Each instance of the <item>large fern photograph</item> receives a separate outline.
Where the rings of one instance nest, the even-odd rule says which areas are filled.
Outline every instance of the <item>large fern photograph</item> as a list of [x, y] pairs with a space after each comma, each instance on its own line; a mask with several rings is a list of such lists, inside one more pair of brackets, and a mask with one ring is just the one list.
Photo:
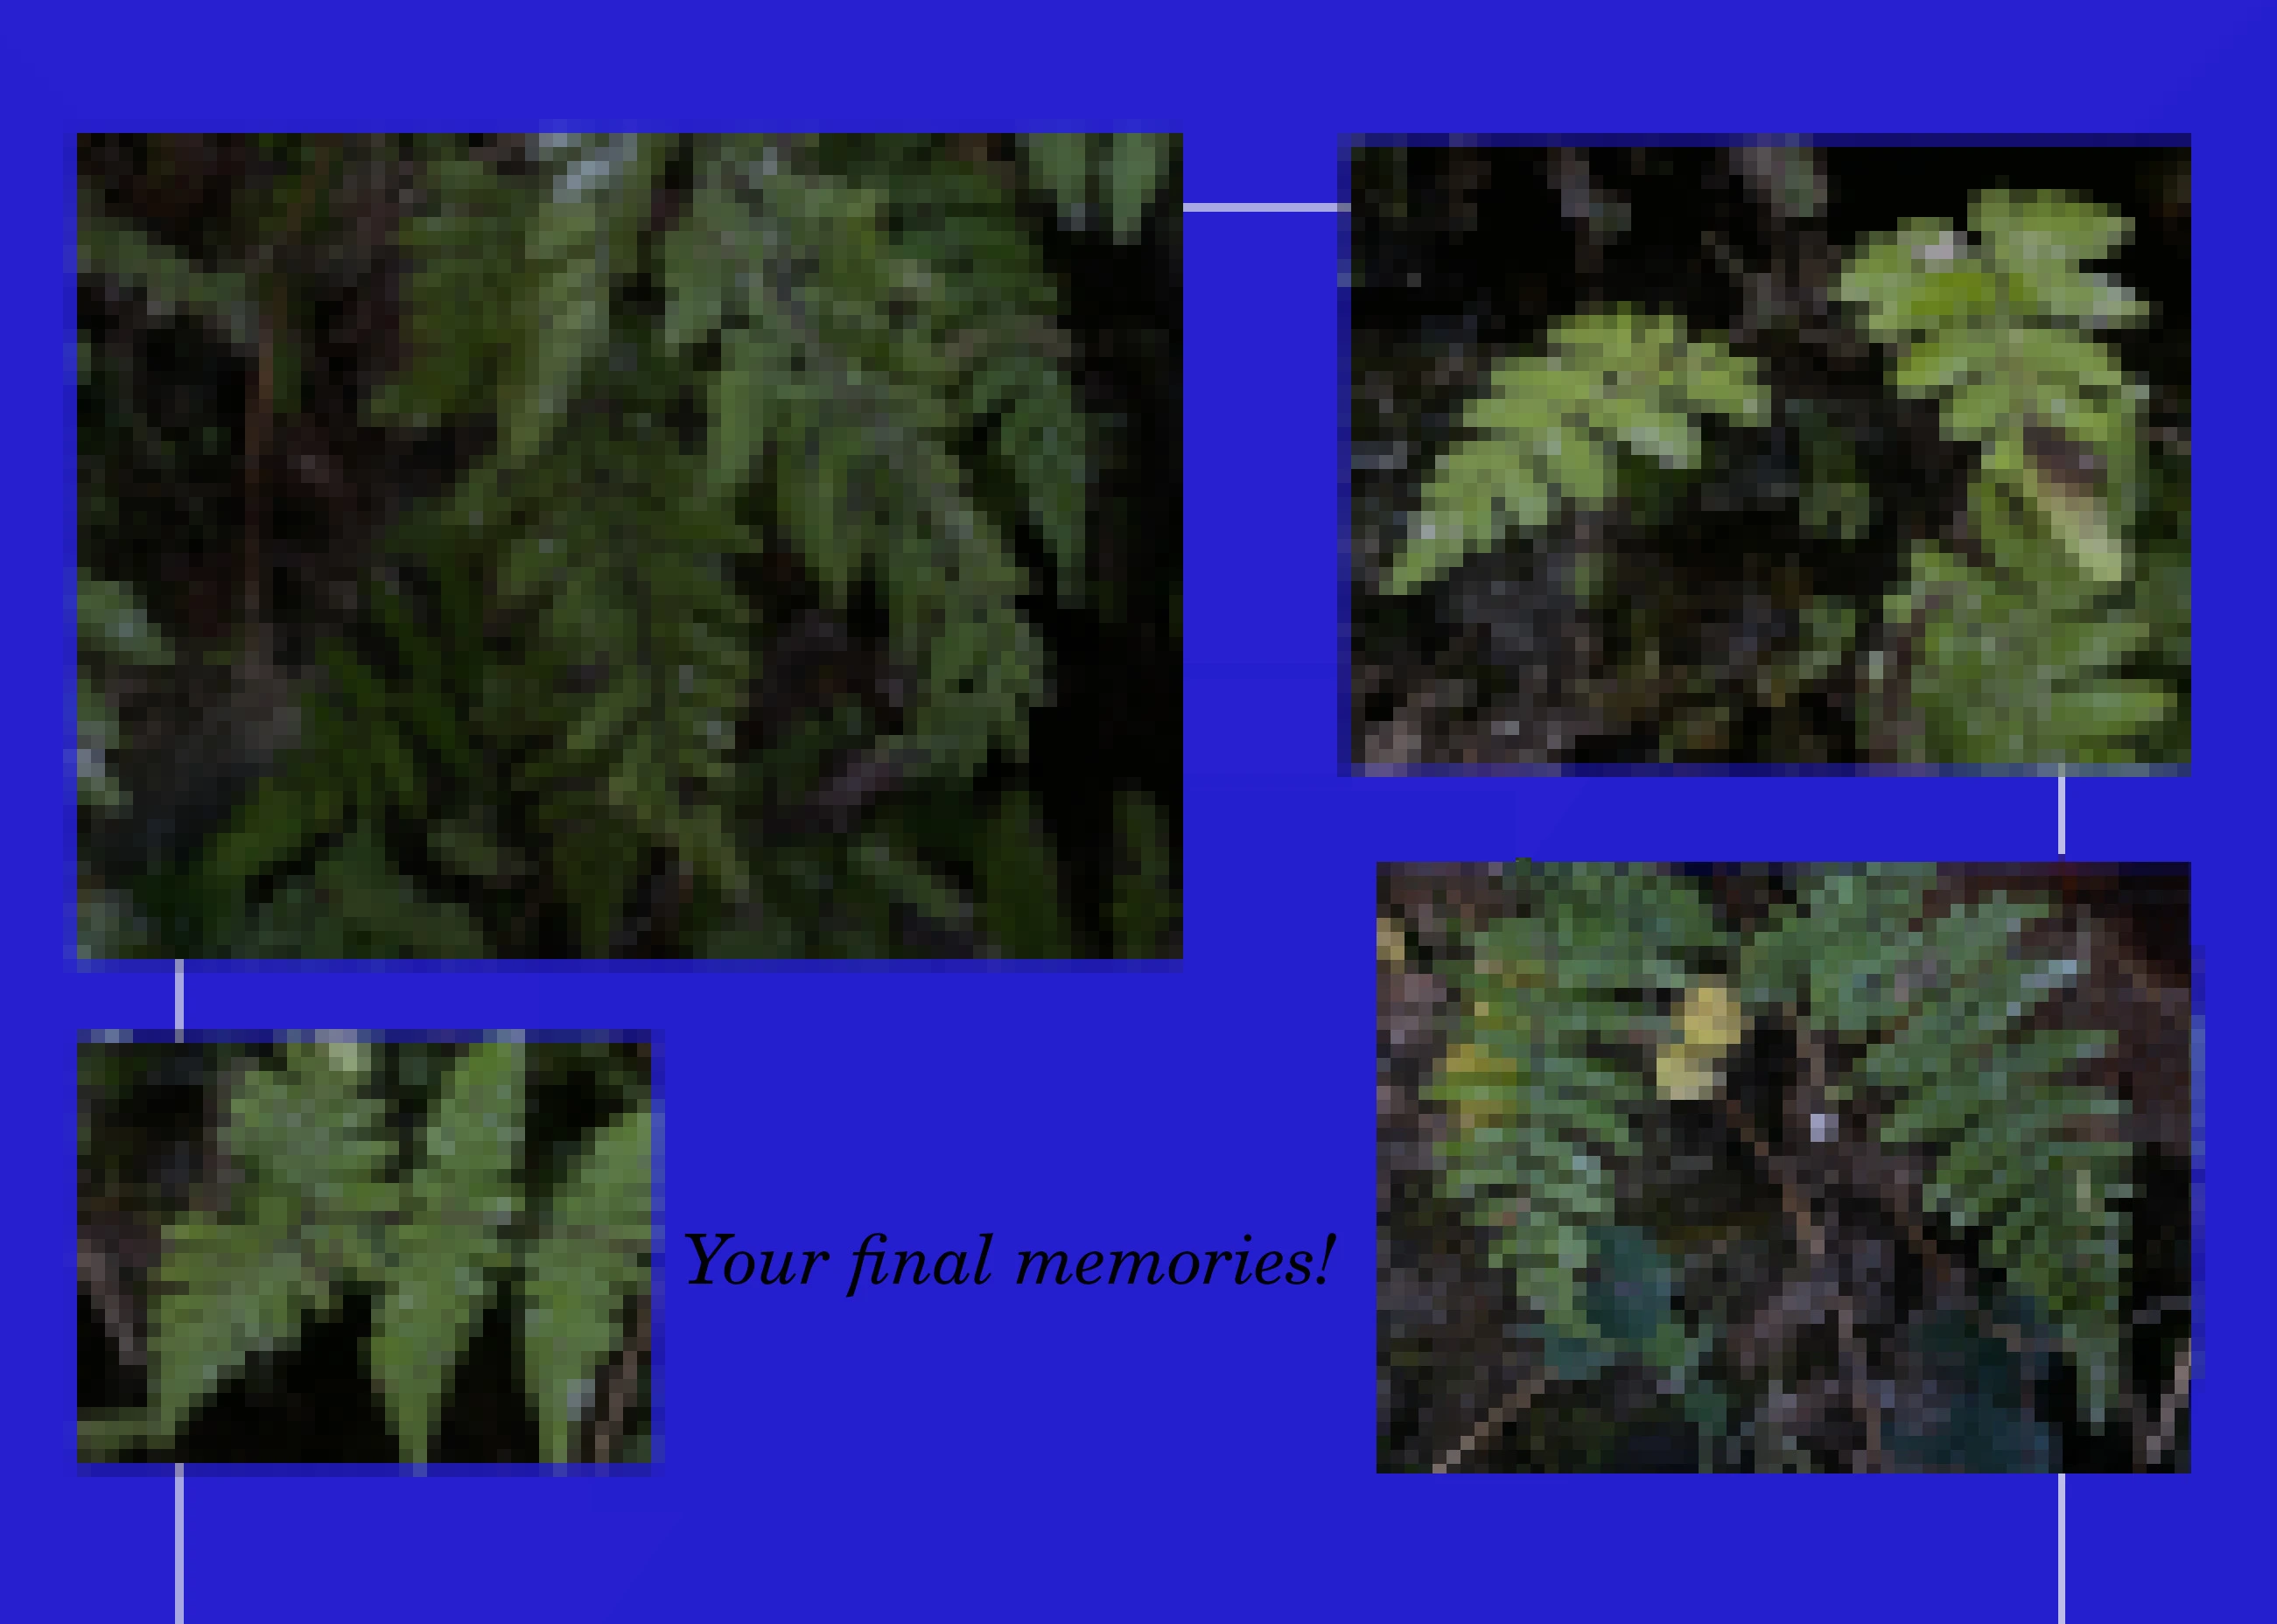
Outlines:
[[2186, 146], [1358, 146], [1349, 153], [1347, 476], [1349, 751], [1360, 773], [1747, 765], [1854, 770], [2180, 771], [2189, 763], [2189, 165]]
[[2180, 865], [1507, 864], [1379, 868], [1379, 1468], [1389, 1472], [2177, 1472], [2189, 1469], [2198, 1128], [2189, 869]]
[[594, 1040], [385, 1041], [331, 1033], [259, 1043], [90, 1041], [81, 1046], [78, 1130], [79, 1434], [81, 1461], [403, 1465], [637, 1465], [652, 1460], [652, 1165], [658, 1148], [648, 1052], [642, 1042]]
[[93, 957], [1161, 957], [1181, 953], [1180, 145], [1168, 135], [534, 135], [85, 136], [79, 144], [79, 952]]

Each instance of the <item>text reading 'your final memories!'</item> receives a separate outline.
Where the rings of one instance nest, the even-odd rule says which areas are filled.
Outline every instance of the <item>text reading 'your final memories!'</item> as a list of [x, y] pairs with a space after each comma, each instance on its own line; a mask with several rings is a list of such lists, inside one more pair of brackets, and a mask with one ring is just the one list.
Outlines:
[[[986, 1285], [1002, 1277], [1017, 1285], [1323, 1285], [1337, 1235], [1329, 1231], [1316, 1258], [1313, 1251], [1248, 1250], [1177, 1250], [1166, 1254], [1159, 1250], [1018, 1250], [1017, 1269], [1001, 1260], [990, 1269], [994, 1231], [982, 1231], [978, 1247], [928, 1251], [889, 1248], [885, 1232], [869, 1233], [854, 1254], [844, 1295], [851, 1298], [862, 1285]], [[684, 1232], [695, 1250], [696, 1271], [689, 1285], [729, 1284], [808, 1285], [834, 1254], [826, 1250], [729, 1250], [735, 1232]]]

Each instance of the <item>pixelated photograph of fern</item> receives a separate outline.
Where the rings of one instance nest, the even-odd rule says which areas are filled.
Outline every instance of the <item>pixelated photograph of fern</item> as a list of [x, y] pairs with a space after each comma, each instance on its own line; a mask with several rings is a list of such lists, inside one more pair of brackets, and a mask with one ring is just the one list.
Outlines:
[[2190, 760], [2189, 151], [2181, 138], [2047, 140], [2029, 146], [1771, 139], [1735, 144], [1371, 140], [1346, 149], [1347, 764], [1356, 773], [1769, 766], [1801, 770], [2178, 772]]
[[1378, 1468], [1383, 1472], [2180, 1473], [2189, 1469], [2195, 1218], [2202, 1157], [2188, 865], [2084, 864], [1649, 865], [1518, 863], [1378, 867]]
[[143, 1041], [110, 1033], [80, 1043], [78, 1107], [78, 1429], [82, 1464], [645, 1467], [653, 1458], [651, 1260], [657, 1118], [647, 1043], [621, 1038], [382, 1038], [332, 1032], [255, 1041]]
[[1182, 952], [1182, 179], [1176, 135], [85, 135], [78, 142], [78, 952], [96, 958], [1177, 958]]

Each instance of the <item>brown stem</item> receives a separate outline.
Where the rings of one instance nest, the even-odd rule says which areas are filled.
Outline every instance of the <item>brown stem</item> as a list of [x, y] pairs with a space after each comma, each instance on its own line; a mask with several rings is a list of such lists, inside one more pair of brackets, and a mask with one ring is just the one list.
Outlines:
[[[1877, 1471], [1890, 1469], [1882, 1440], [1879, 1407], [1873, 1396], [1864, 1347], [1856, 1332], [1854, 1302], [1836, 1284], [1837, 1331], [1846, 1398], [1866, 1433], [1866, 1468]], [[1728, 1118], [1779, 1191], [1782, 1204], [1811, 1259], [1824, 1260], [1827, 1254], [1826, 1233], [1811, 1211], [1809, 1197], [1796, 1176], [1790, 1158], [1777, 1156], [1761, 1140], [1740, 1101], [1727, 1092], [1722, 1096]], [[1828, 1094], [1828, 1063], [1824, 1041], [1792, 1010], [1788, 1018], [1805, 1071], [1805, 1108], [1824, 1103]]]
[[1532, 1378], [1523, 1383], [1483, 1416], [1461, 1440], [1443, 1454], [1431, 1468], [1434, 1475], [1448, 1473], [1460, 1465], [1466, 1457], [1530, 1404], [1548, 1385], [1542, 1378]]
[[1778, 1192], [1780, 1201], [1807, 1255], [1816, 1259], [1824, 1256], [1825, 1244], [1823, 1230], [1810, 1212], [1809, 1201], [1782, 1159], [1762, 1141], [1740, 1102], [1727, 1091], [1719, 1095], [1728, 1121]]
[[2171, 1451], [2183, 1408], [2187, 1405], [2191, 1377], [2191, 1345], [2186, 1338], [2176, 1353], [2172, 1384], [2161, 1400], [2158, 1420], [2151, 1431], [2144, 1450], [2149, 1464], [2156, 1465]]
[[649, 1327], [649, 1300], [645, 1292], [635, 1300], [632, 1332], [610, 1365], [606, 1376], [609, 1392], [607, 1402], [596, 1422], [593, 1438], [593, 1458], [596, 1464], [607, 1464], [623, 1429], [645, 1353]]
[[78, 1249], [78, 1273], [117, 1348], [123, 1363], [133, 1368], [143, 1365], [146, 1355], [135, 1327], [134, 1308], [109, 1255], [89, 1241], [81, 1239]]

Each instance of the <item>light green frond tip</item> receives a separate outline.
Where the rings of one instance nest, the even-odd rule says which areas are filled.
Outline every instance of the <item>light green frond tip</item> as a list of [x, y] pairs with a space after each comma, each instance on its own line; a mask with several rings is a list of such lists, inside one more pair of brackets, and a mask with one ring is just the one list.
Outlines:
[[[1835, 285], [1836, 298], [1859, 309], [1866, 331], [1892, 351], [1892, 382], [1899, 394], [1938, 402], [1945, 438], [1980, 447], [1984, 474], [2061, 545], [2080, 575], [2099, 586], [2117, 583], [2128, 572], [2125, 545], [2107, 498], [2058, 474], [2031, 451], [2029, 435], [2053, 436], [2116, 469], [2134, 457], [2141, 388], [2127, 378], [2100, 332], [2143, 319], [2150, 308], [2113, 278], [2081, 268], [2113, 253], [2131, 229], [2122, 216], [2063, 193], [1991, 191], [1973, 199], [1968, 233], [1939, 221], [1914, 220], [1863, 243]], [[1984, 501], [1976, 501], [1980, 529], [1993, 523]]]
[[1754, 362], [1710, 339], [1692, 339], [1674, 315], [1618, 308], [1572, 316], [1550, 329], [1543, 354], [1506, 360], [1493, 370], [1487, 391], [1466, 411], [1458, 439], [1437, 461], [1411, 522], [1410, 537], [1384, 576], [1385, 592], [1411, 593], [1498, 542], [1506, 530], [1542, 530], [1572, 507], [1603, 507], [1618, 495], [1625, 466], [1649, 462], [1664, 469], [1696, 470], [1702, 456], [1701, 420], [1715, 416], [1755, 425], [1768, 421], [1771, 402]]

